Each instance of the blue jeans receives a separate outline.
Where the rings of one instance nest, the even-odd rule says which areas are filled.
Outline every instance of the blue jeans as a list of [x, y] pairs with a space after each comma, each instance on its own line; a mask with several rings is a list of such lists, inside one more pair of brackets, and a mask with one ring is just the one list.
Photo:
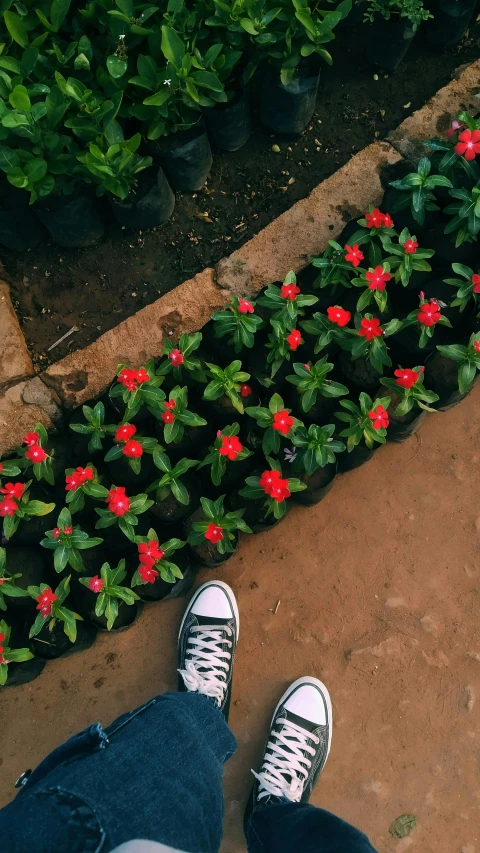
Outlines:
[[[98, 722], [74, 736], [47, 756], [33, 772], [14, 800], [0, 811], [0, 853], [108, 853], [122, 843], [138, 837], [158, 841], [189, 853], [218, 853], [221, 841], [224, 806], [222, 787], [223, 764], [236, 750], [236, 741], [213, 702], [204, 696], [192, 693], [171, 693], [157, 697], [136, 710], [121, 717], [104, 730]], [[257, 808], [252, 813], [247, 826], [247, 841], [249, 853], [375, 853], [367, 838], [357, 830], [329, 813], [306, 804], [293, 804], [279, 800], [276, 804]]]

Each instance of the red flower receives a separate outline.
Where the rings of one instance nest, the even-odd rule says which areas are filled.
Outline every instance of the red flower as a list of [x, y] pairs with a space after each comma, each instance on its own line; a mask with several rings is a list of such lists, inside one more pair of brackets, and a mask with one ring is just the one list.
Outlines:
[[480, 341], [476, 340], [474, 340], [474, 348], [476, 352], [480, 354]]
[[423, 303], [420, 307], [420, 311], [417, 315], [417, 321], [421, 324], [430, 327], [434, 326], [441, 318], [441, 314], [437, 300], [432, 300], [429, 302]]
[[385, 213], [387, 214], [384, 214], [383, 222], [383, 226], [386, 227], [393, 227], [393, 221], [390, 215], [391, 214]]
[[176, 408], [176, 403], [174, 399], [170, 399], [164, 403], [165, 407], [169, 410], [172, 410]]
[[179, 366], [184, 363], [184, 357], [181, 351], [177, 347], [168, 354], [168, 358], [169, 358], [173, 366]]
[[374, 228], [378, 229], [384, 225], [384, 221], [385, 217], [383, 213], [376, 207], [371, 213], [366, 213], [365, 217], [368, 229]]
[[51, 616], [53, 603], [57, 600], [57, 595], [48, 587], [36, 597], [37, 605], [36, 609], [40, 611], [43, 618], [45, 618], [50, 615]]
[[94, 473], [91, 467], [82, 468], [81, 466], [77, 466], [76, 471], [80, 479], [81, 484], [88, 481], [92, 481], [94, 478]]
[[104, 584], [104, 580], [97, 575], [92, 577], [91, 577], [88, 585], [88, 589], [95, 593], [98, 593], [102, 591]]
[[379, 265], [373, 270], [371, 270], [366, 273], [365, 278], [369, 282], [368, 289], [375, 290], [381, 291], [385, 290], [386, 284], [391, 278], [391, 276], [388, 272], [384, 271], [383, 266]]
[[472, 275], [473, 292], [476, 293], [480, 293], [480, 275], [476, 274]]
[[351, 313], [340, 306], [336, 305], [327, 308], [327, 313], [328, 319], [332, 322], [336, 324], [340, 327], [345, 327], [350, 321], [351, 317]]
[[67, 525], [64, 529], [64, 534], [68, 535], [72, 535], [73, 531], [73, 527]]
[[303, 365], [306, 370], [310, 371], [311, 369], [311, 368], [310, 364], [306, 363]]
[[137, 372], [136, 381], [137, 379], [138, 384], [144, 384], [142, 383], [147, 382], [151, 379], [150, 378], [145, 368], [141, 367]]
[[463, 130], [459, 135], [457, 144], [455, 146], [455, 151], [459, 156], [463, 155], [467, 161], [474, 160], [477, 154], [480, 154], [480, 130], [476, 130], [472, 131], [468, 130]]
[[369, 412], [369, 417], [372, 421], [373, 428], [377, 430], [383, 428], [387, 428], [389, 424], [389, 418], [387, 412], [382, 405], [378, 405], [375, 409]]
[[0, 461], [0, 474], [3, 470], [3, 465]]
[[367, 341], [372, 341], [375, 337], [379, 337], [383, 334], [380, 326], [380, 320], [377, 318], [367, 319], [369, 318], [363, 318], [360, 325], [358, 332], [359, 335], [365, 337]]
[[234, 461], [237, 457], [239, 453], [243, 450], [243, 447], [239, 440], [237, 436], [222, 436], [222, 444], [218, 451], [221, 456], [226, 456], [230, 461]]
[[402, 244], [406, 254], [412, 254], [416, 253], [416, 249], [418, 248], [419, 243], [411, 238]]
[[66, 475], [66, 484], [65, 489], [68, 491], [76, 491], [82, 484], [82, 480], [78, 473], [79, 472], [74, 472], [70, 475]]
[[270, 493], [270, 497], [279, 502], [283, 502], [286, 498], [290, 497], [291, 493], [288, 487], [288, 480], [279, 478], [276, 481], [271, 488]]
[[115, 441], [120, 442], [126, 442], [130, 439], [136, 434], [137, 430], [136, 426], [132, 424], [124, 424], [119, 426], [115, 433], [114, 437]]
[[29, 460], [34, 464], [39, 464], [43, 462], [49, 456], [40, 445], [32, 445], [26, 450], [25, 457]]
[[351, 248], [348, 244], [345, 247], [346, 251], [345, 260], [351, 263], [355, 267], [359, 267], [360, 261], [364, 259], [364, 255], [359, 248], [358, 244], [354, 244]]
[[22, 496], [25, 489], [25, 485], [21, 483], [6, 483], [4, 488], [0, 488], [0, 492], [18, 501]]
[[290, 333], [287, 337], [288, 344], [291, 350], [295, 351], [302, 342], [301, 334], [297, 329], [292, 329]]
[[56, 527], [52, 530], [52, 534], [53, 538], [57, 540], [62, 532], [60, 528]]
[[165, 556], [165, 552], [160, 549], [158, 540], [152, 540], [147, 543], [139, 543], [138, 550], [140, 563], [146, 566], [152, 566], [159, 561]]
[[159, 572], [150, 565], [141, 564], [138, 568], [139, 575], [142, 581], [149, 583], [154, 583], [158, 576], [159, 576]]
[[458, 130], [466, 126], [462, 123], [457, 120], [453, 120], [451, 126], [447, 132], [446, 133], [447, 138], [451, 138]]
[[143, 454], [143, 448], [141, 444], [137, 441], [133, 439], [129, 439], [124, 446], [122, 452], [127, 457], [136, 459], [140, 458]]
[[11, 497], [7, 496], [0, 502], [0, 517], [4, 517], [16, 515], [15, 514], [18, 508], [17, 502]]
[[246, 397], [250, 396], [253, 392], [252, 393], [252, 389], [248, 384], [242, 383], [240, 389], [240, 393], [241, 397]]
[[22, 441], [22, 443], [30, 447], [39, 444], [40, 438], [38, 432], [27, 432], [25, 436]]
[[165, 424], [170, 424], [174, 422], [175, 418], [175, 414], [171, 411], [166, 411], [164, 412], [163, 412], [161, 417]]
[[106, 499], [109, 511], [116, 515], [118, 518], [126, 514], [130, 509], [130, 500], [125, 493], [125, 487], [112, 488], [108, 493], [108, 497]]
[[259, 479], [259, 486], [264, 490], [267, 495], [270, 495], [272, 490], [276, 484], [281, 478], [281, 474], [276, 470], [265, 470]]
[[420, 374], [414, 370], [408, 369], [401, 369], [401, 368], [394, 371], [394, 375], [397, 377], [396, 384], [406, 389], [412, 388], [418, 380]]
[[220, 541], [224, 539], [223, 531], [221, 526], [216, 525], [213, 523], [209, 523], [207, 529], [204, 534], [205, 538], [211, 542], [212, 544], [216, 544]]
[[116, 379], [127, 388], [127, 390], [131, 392], [137, 390], [137, 385], [138, 373], [135, 369], [124, 368], [120, 373]]
[[279, 432], [284, 436], [288, 435], [294, 423], [294, 419], [286, 410], [282, 410], [273, 414], [273, 423], [272, 425], [273, 429]]
[[0, 643], [3, 643], [5, 639], [5, 635], [4, 633], [0, 633]]
[[293, 301], [297, 298], [296, 297], [300, 292], [300, 288], [294, 283], [290, 283], [286, 284], [282, 284], [280, 294], [281, 298]]
[[252, 304], [247, 300], [239, 298], [238, 305], [238, 311], [242, 314], [250, 313], [254, 313], [254, 308]]

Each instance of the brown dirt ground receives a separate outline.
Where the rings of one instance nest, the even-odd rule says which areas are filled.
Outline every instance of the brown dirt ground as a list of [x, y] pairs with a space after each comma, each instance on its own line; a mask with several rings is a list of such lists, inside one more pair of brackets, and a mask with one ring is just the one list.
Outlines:
[[[480, 743], [479, 512], [478, 508], [480, 385], [465, 403], [448, 413], [430, 416], [418, 435], [402, 445], [388, 445], [366, 466], [341, 478], [322, 504], [309, 510], [296, 508], [275, 532], [248, 538], [218, 576], [232, 585], [239, 599], [242, 624], [235, 674], [231, 726], [239, 741], [239, 751], [226, 767], [226, 815], [224, 853], [244, 851], [241, 829], [243, 807], [251, 781], [249, 769], [257, 766], [273, 706], [290, 681], [308, 672], [323, 679], [331, 690], [334, 708], [333, 749], [312, 801], [361, 826], [382, 853], [402, 853], [406, 851], [469, 853], [480, 852], [480, 788], [477, 757]], [[105, 723], [152, 695], [175, 687], [175, 639], [185, 600], [148, 607], [134, 628], [115, 637], [102, 634], [89, 652], [51, 663], [35, 683], [3, 692], [0, 713], [3, 804], [14, 794], [13, 781], [25, 769], [78, 729], [98, 719]], [[415, 813], [419, 824], [410, 837], [396, 842], [387, 832], [392, 820], [404, 813]], [[202, 571], [198, 583], [214, 576]]]

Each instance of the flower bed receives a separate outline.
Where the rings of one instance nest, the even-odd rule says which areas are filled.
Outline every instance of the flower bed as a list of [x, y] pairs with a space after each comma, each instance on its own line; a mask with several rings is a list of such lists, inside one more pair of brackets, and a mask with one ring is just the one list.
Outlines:
[[[41, 424], [24, 436], [15, 456], [0, 463], [4, 548], [0, 552], [0, 608], [5, 611], [0, 667], [1, 683], [19, 683], [37, 675], [46, 659], [91, 646], [97, 630], [124, 630], [134, 623], [142, 603], [182, 594], [192, 582], [196, 565], [219, 566], [236, 550], [240, 535], [255, 533], [280, 523], [291, 502], [318, 504], [333, 486], [338, 469], [345, 472], [369, 460], [386, 440], [402, 441], [417, 430], [427, 411], [450, 408], [471, 391], [480, 369], [480, 274], [465, 262], [477, 255], [479, 223], [473, 214], [478, 178], [476, 160], [479, 132], [471, 115], [460, 114], [447, 141], [431, 140], [432, 162], [422, 158], [417, 171], [405, 174], [386, 191], [390, 210], [373, 208], [352, 224], [298, 277], [289, 272], [282, 284], [270, 284], [256, 301], [236, 296], [202, 331], [166, 344], [163, 357], [138, 368], [121, 365], [107, 396], [72, 413], [67, 435], [49, 437]], [[440, 231], [437, 252], [427, 246]]]

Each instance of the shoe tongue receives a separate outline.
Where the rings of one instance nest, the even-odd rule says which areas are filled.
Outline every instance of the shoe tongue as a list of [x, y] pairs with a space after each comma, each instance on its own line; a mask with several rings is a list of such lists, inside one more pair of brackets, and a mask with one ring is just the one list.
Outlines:
[[231, 620], [227, 618], [222, 618], [205, 616], [197, 614], [193, 614], [196, 620], [199, 627], [206, 626], [204, 627], [213, 626], [219, 626], [223, 627], [229, 625]]
[[288, 710], [284, 709], [284, 711], [281, 715], [281, 717], [285, 718], [289, 721], [296, 724], [306, 731], [311, 733], [315, 731], [320, 724], [308, 720], [304, 718], [299, 716], [292, 712]]

